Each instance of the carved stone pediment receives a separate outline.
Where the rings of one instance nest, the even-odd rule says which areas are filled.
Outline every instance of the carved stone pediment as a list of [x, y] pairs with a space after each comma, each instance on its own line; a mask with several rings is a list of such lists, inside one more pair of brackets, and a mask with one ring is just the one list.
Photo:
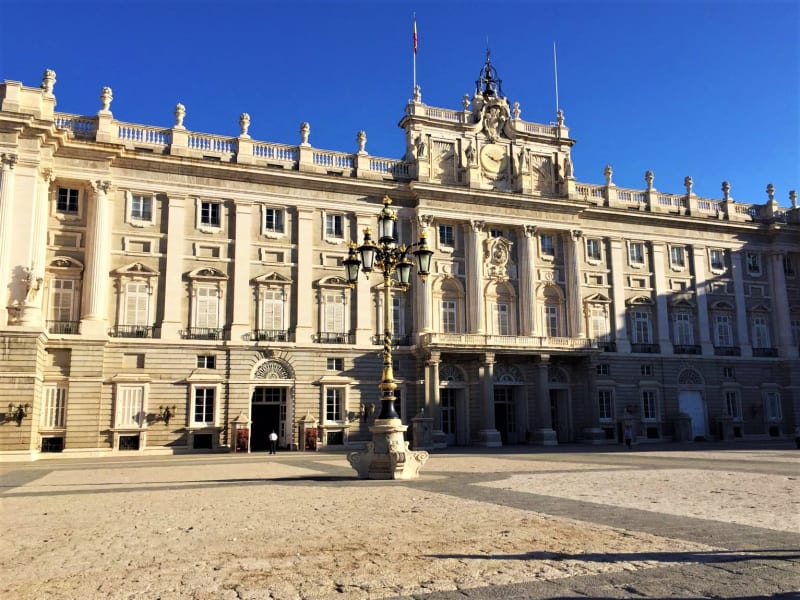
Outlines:
[[119, 276], [140, 277], [155, 277], [159, 275], [159, 272], [152, 268], [139, 262], [137, 262], [118, 268], [114, 273]]

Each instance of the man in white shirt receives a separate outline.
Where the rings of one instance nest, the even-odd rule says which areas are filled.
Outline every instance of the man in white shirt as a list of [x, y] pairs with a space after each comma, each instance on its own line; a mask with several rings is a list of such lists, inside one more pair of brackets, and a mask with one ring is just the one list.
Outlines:
[[269, 436], [269, 454], [276, 454], [276, 450], [278, 437], [275, 431], [273, 429]]

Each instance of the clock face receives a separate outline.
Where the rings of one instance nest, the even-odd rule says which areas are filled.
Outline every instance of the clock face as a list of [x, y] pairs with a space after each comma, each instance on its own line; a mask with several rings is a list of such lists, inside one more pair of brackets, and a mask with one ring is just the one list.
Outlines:
[[496, 144], [487, 144], [482, 148], [480, 156], [481, 158], [481, 165], [486, 172], [490, 174], [497, 174], [504, 171], [507, 167], [507, 155], [506, 150], [503, 146]]

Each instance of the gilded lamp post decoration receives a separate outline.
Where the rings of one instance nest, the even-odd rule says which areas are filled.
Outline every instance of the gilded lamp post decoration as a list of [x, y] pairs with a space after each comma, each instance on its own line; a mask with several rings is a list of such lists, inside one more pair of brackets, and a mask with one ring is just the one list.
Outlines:
[[[347, 282], [356, 286], [360, 270], [368, 277], [375, 271], [383, 277], [384, 309], [383, 363], [380, 388], [381, 410], [372, 428], [373, 440], [368, 446], [367, 452], [353, 452], [347, 457], [361, 478], [386, 479], [408, 479], [416, 476], [419, 469], [427, 458], [427, 452], [411, 452], [403, 438], [407, 426], [403, 426], [395, 407], [395, 391], [397, 387], [392, 366], [392, 340], [391, 294], [394, 287], [405, 292], [410, 286], [411, 272], [415, 264], [411, 257], [415, 258], [418, 275], [424, 280], [430, 272], [430, 263], [433, 252], [428, 246], [424, 229], [418, 243], [407, 246], [397, 244], [397, 212], [390, 207], [391, 199], [386, 195], [383, 200], [383, 208], [378, 215], [378, 235], [377, 244], [372, 238], [372, 230], [365, 227], [361, 246], [351, 242], [347, 259], [343, 260]], [[412, 247], [418, 248], [411, 252]]]

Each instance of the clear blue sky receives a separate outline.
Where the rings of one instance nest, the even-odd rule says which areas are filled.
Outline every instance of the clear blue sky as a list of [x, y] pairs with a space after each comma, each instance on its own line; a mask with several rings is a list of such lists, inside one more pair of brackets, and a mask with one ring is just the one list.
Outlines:
[[431, 1], [274, 1], [107, 0], [103, 2], [0, 0], [0, 77], [38, 87], [44, 68], [56, 70], [57, 111], [89, 115], [100, 109], [99, 92], [104, 84], [113, 87], [115, 119], [171, 127], [175, 102], [186, 105], [188, 130], [237, 136], [239, 113], [248, 111], [252, 120], [250, 134], [258, 140], [298, 144], [300, 122], [310, 121], [312, 146], [354, 153], [359, 129], [368, 132], [367, 150], [373, 155], [398, 158], [404, 153], [404, 134], [397, 126], [412, 89], [412, 15], [416, 11], [419, 37], [417, 76], [425, 104], [458, 109], [464, 93], [472, 94], [488, 43], [507, 98], [520, 103], [524, 120], [547, 123], [554, 120], [553, 43], [557, 42], [560, 102], [576, 144], [573, 154], [576, 178], [583, 182], [603, 183], [603, 166], [611, 163], [616, 185], [644, 189], [644, 171], [653, 170], [658, 190], [681, 194], [685, 175], [693, 176], [696, 194], [718, 199], [722, 180], [731, 181], [731, 195], [740, 202], [764, 203], [766, 183], [774, 183], [779, 204], [788, 207], [788, 190], [800, 190], [800, 1], [651, 0], [622, 2], [536, 1], [457, 2]]

